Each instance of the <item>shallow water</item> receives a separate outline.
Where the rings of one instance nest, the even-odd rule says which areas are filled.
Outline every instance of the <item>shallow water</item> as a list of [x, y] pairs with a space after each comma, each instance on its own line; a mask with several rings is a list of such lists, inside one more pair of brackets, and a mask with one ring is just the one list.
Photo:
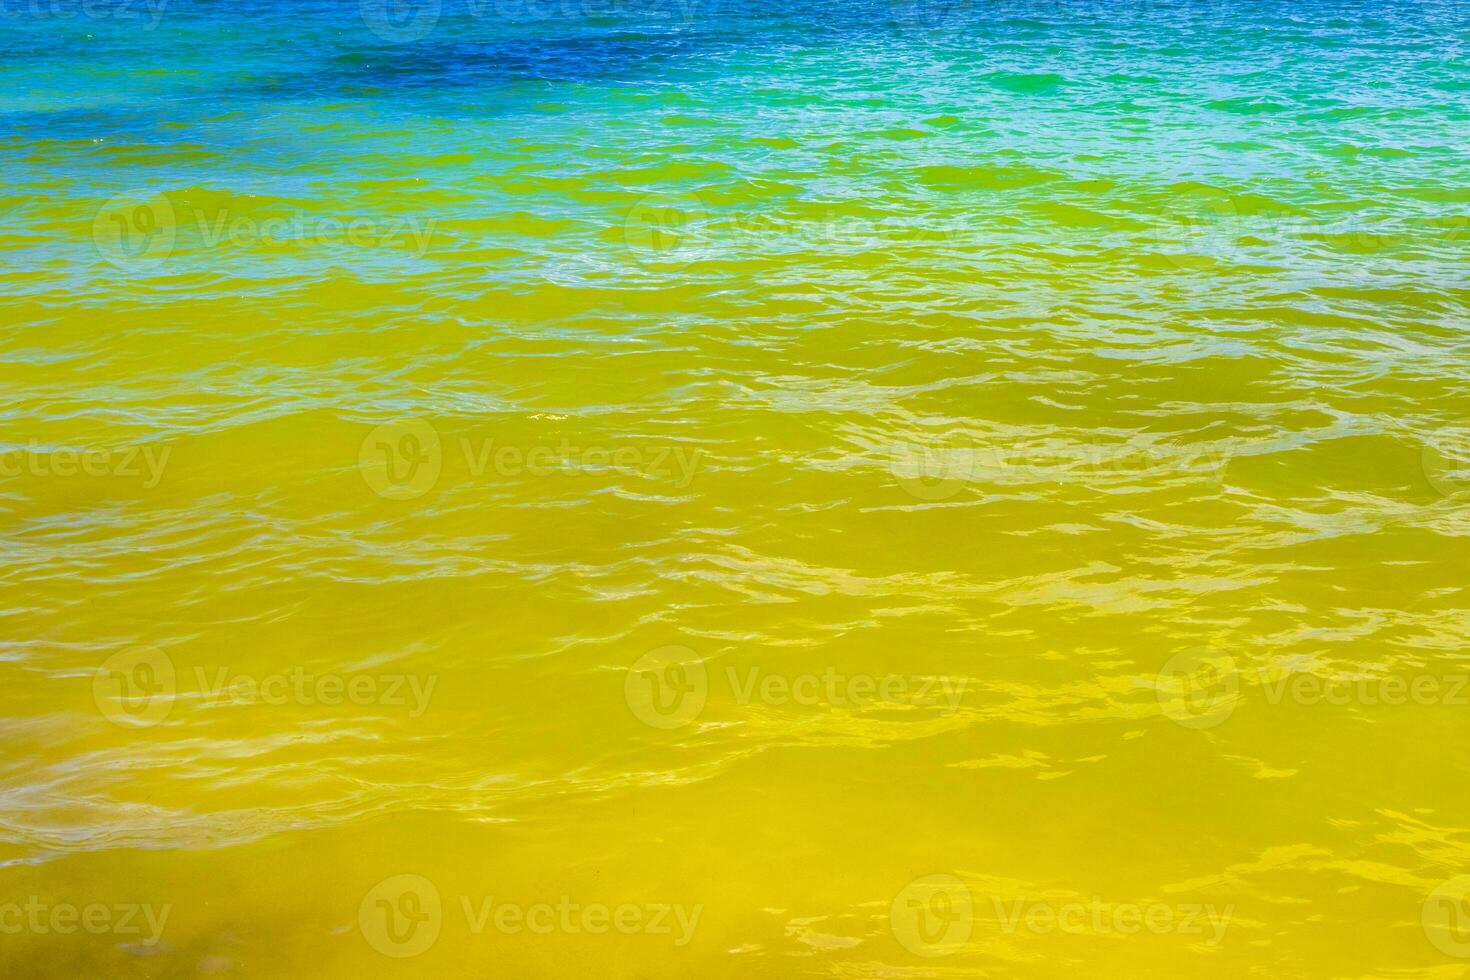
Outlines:
[[0, 758], [0, 967], [7, 976], [1028, 977], [1458, 977], [1470, 967], [1467, 600], [1470, 475], [1470, 10], [1463, 4], [692, 1], [166, 4], [11, 0], [1, 9], [0, 464], [3, 748]]

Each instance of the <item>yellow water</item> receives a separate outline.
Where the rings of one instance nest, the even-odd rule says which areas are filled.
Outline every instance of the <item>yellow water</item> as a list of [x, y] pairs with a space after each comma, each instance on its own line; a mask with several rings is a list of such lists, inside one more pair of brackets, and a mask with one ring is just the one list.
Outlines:
[[3, 22], [15, 83], [0, 112], [6, 171], [0, 346], [4, 750], [0, 750], [0, 972], [13, 977], [1087, 977], [1452, 978], [1470, 974], [1470, 684], [1467, 214], [1465, 15], [1461, 7], [1144, 6], [1124, 17], [1084, 4], [781, 6], [512, 19], [446, 6], [426, 37], [396, 35], [372, 4], [184, 8], [158, 23], [33, 16]]

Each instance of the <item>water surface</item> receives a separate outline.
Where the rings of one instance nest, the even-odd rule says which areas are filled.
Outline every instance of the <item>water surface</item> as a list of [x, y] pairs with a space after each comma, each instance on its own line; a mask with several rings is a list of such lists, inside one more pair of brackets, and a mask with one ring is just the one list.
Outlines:
[[[1470, 946], [1456, 916], [1470, 864], [1466, 761], [1470, 317], [1470, 12], [1460, 3], [742, 2], [560, 2], [23, 4], [1, 10], [0, 425], [4, 739], [0, 781], [0, 962], [9, 976], [1011, 977], [1456, 977]], [[68, 933], [48, 910], [101, 904], [108, 916]]]

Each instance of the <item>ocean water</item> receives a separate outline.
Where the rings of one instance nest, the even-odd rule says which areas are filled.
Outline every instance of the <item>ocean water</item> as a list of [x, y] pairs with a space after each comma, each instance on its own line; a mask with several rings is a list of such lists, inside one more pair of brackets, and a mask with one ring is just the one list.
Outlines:
[[365, 0], [355, 3], [7, 0], [0, 7], [0, 512], [0, 717], [0, 972], [14, 977], [1057, 977], [1450, 979], [1470, 974], [1470, 601], [1470, 5], [1446, 2], [835, 0]]

